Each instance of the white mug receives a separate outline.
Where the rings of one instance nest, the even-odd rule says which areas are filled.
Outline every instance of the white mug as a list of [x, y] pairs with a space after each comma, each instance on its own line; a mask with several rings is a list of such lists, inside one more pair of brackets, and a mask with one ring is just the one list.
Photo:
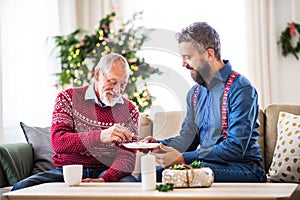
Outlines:
[[82, 180], [83, 165], [79, 164], [76, 164], [72, 165], [64, 165], [63, 168], [63, 172], [64, 182], [66, 183], [70, 186], [75, 186], [80, 184]]

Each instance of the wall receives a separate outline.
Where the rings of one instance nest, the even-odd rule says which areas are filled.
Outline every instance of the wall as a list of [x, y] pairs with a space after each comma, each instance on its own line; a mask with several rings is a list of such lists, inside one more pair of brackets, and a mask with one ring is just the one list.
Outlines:
[[[148, 63], [163, 70], [163, 74], [159, 76], [153, 76], [148, 84], [150, 93], [156, 98], [153, 102], [152, 108], [149, 112], [150, 116], [154, 116], [156, 112], [182, 110], [186, 110], [186, 92], [195, 84], [190, 75], [190, 71], [182, 67], [182, 59], [178, 51], [178, 43], [175, 38], [175, 34], [183, 28], [196, 21], [206, 21], [214, 27], [219, 33], [222, 41], [221, 50], [223, 59], [229, 59], [235, 70], [245, 75], [247, 71], [247, 52], [245, 0], [213, 0], [209, 1], [201, 0], [185, 0], [183, 5], [182, 1], [166, 0], [154, 0], [150, 1], [146, 0], [126, 0], [122, 5], [122, 17], [125, 19], [130, 18], [134, 12], [143, 11], [141, 24], [149, 29], [156, 29], [148, 34], [149, 38], [144, 44], [139, 54], [143, 56]], [[237, 29], [239, 34], [233, 34], [233, 29]], [[172, 8], [168, 9], [172, 4]]]
[[[300, 76], [299, 78], [300, 72], [300, 59], [298, 61], [293, 55], [289, 55], [286, 57], [282, 56], [281, 49], [280, 45], [278, 45], [278, 64], [279, 82], [280, 82], [278, 90], [279, 90], [279, 103], [286, 104], [300, 104]], [[292, 14], [294, 11], [295, 18], [296, 23], [300, 24], [300, 1], [294, 0], [294, 8], [292, 9], [293, 0], [276, 0], [275, 3], [276, 9], [275, 7], [276, 15], [276, 27], [277, 37], [279, 41], [279, 39], [282, 31], [286, 28], [288, 23], [292, 21]], [[300, 57], [300, 53], [298, 53], [299, 57]], [[300, 37], [298, 34], [298, 38]]]
[[[282, 57], [280, 43], [277, 47], [278, 52], [277, 65], [275, 74], [279, 74], [279, 85], [276, 89], [276, 98], [270, 103], [295, 104], [300, 104], [300, 96], [299, 92], [300, 84], [300, 78], [298, 78], [300, 73], [300, 60], [296, 60], [294, 56], [290, 55], [286, 57]], [[159, 3], [153, 5], [157, 6], [155, 15], [151, 11], [150, 15], [146, 6], [144, 10], [144, 19], [148, 25], [157, 26], [162, 23], [167, 22], [164, 27], [173, 27], [175, 28], [170, 30], [176, 30], [188, 21], [191, 21], [199, 18], [204, 13], [201, 1], [197, 1], [198, 4], [192, 7], [188, 7], [189, 12], [185, 13], [184, 14], [186, 18], [180, 17], [182, 14], [181, 12], [176, 12], [176, 2], [172, 4], [172, 9], [168, 10], [166, 16], [163, 10], [167, 7], [164, 2]], [[245, 67], [248, 63], [244, 63], [246, 58], [239, 54], [244, 51], [242, 42], [230, 38], [230, 35], [236, 35], [232, 33], [233, 28], [231, 27], [233, 24], [240, 32], [240, 34], [244, 34], [243, 27], [237, 28], [240, 24], [235, 21], [228, 18], [229, 23], [223, 24], [218, 28], [218, 22], [223, 22], [219, 17], [215, 23], [223, 38], [231, 39], [228, 46], [223, 40], [223, 47], [227, 46], [232, 48], [223, 49], [222, 52], [229, 54], [222, 56], [231, 59], [240, 58], [241, 63], [236, 62], [234, 66], [240, 66]], [[295, 13], [296, 22], [300, 23], [300, 0], [269, 0], [274, 2], [275, 6], [276, 30], [276, 38], [279, 40], [281, 32], [286, 28], [288, 22], [292, 21], [292, 13]], [[145, 6], [146, 1], [138, 0], [140, 1], [130, 0], [132, 2], [127, 4], [128, 0], [124, 5], [125, 15], [132, 12], [134, 10], [141, 10], [141, 8]], [[205, 13], [205, 17], [201, 17], [202, 21], [208, 19], [213, 22], [213, 20], [209, 13]], [[238, 16], [242, 14], [233, 12], [227, 6], [221, 7], [229, 13], [236, 13]], [[187, 0], [183, 6], [192, 5], [191, 1]], [[247, 76], [247, 71], [246, 73], [241, 69], [236, 70]], [[206, 10], [215, 9], [213, 6], [207, 6]], [[176, 13], [176, 17], [171, 17], [173, 13]], [[292, 4], [294, 1], [294, 6], [292, 10]], [[247, 2], [252, 0], [243, 0]], [[220, 11], [216, 13], [221, 13], [224, 11]], [[208, 1], [206, 5], [210, 5]], [[187, 17], [191, 14], [191, 18]], [[171, 20], [176, 20], [175, 23]], [[238, 47], [234, 46], [238, 44]]]

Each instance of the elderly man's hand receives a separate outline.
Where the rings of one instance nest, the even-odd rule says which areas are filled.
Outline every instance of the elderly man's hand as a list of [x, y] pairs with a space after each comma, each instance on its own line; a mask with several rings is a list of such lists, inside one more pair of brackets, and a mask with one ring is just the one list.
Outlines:
[[128, 130], [129, 129], [118, 124], [116, 124], [111, 127], [107, 129], [101, 131], [100, 140], [100, 141], [105, 143], [114, 142], [123, 142], [128, 140], [132, 140], [133, 134]]
[[83, 179], [82, 182], [104, 182], [106, 181], [102, 178], [85, 178], [87, 179]]
[[147, 136], [147, 137], [141, 140], [140, 142], [151, 143], [156, 143], [157, 141], [154, 137], [150, 136]]
[[162, 144], [160, 144], [160, 149], [166, 153], [152, 153], [155, 157], [156, 158], [156, 162], [162, 166], [164, 168], [168, 168], [176, 164], [184, 164], [185, 162], [183, 157], [181, 153], [175, 149], [171, 147], [168, 147]]

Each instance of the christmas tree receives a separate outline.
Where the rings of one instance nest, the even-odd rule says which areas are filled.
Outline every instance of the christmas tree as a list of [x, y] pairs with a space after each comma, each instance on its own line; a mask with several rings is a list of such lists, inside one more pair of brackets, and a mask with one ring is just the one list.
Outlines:
[[[116, 31], [114, 28], [113, 24], [116, 13], [112, 12], [102, 19], [100, 21], [93, 34], [88, 34], [83, 30], [79, 28], [68, 35], [64, 36], [55, 36], [56, 48], [59, 48], [59, 56], [61, 63], [61, 72], [56, 74], [59, 78], [59, 81], [58, 85], [64, 89], [70, 86], [82, 86], [91, 83], [96, 65], [102, 56], [112, 52], [122, 54], [127, 60], [130, 67], [131, 73], [125, 93], [128, 97], [138, 107], [140, 112], [142, 112], [151, 107], [153, 98], [148, 91], [147, 84], [145, 80], [154, 74], [161, 74], [159, 69], [151, 67], [145, 60], [144, 58], [141, 58], [136, 55], [147, 38], [147, 33], [142, 31], [143, 27], [135, 27], [134, 22], [139, 18], [141, 18], [142, 12], [135, 13], [132, 18], [122, 25], [122, 27]], [[138, 88], [137, 82], [142, 82], [143, 87]]]

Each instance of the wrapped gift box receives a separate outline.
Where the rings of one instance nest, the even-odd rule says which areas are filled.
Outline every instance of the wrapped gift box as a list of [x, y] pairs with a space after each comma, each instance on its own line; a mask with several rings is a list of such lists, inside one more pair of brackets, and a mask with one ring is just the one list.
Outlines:
[[163, 184], [169, 183], [174, 184], [175, 189], [176, 187], [210, 187], [212, 184], [214, 180], [214, 175], [213, 171], [209, 168], [208, 167], [205, 167], [201, 168], [196, 168], [179, 170], [167, 169], [164, 170], [162, 174], [162, 180]]

